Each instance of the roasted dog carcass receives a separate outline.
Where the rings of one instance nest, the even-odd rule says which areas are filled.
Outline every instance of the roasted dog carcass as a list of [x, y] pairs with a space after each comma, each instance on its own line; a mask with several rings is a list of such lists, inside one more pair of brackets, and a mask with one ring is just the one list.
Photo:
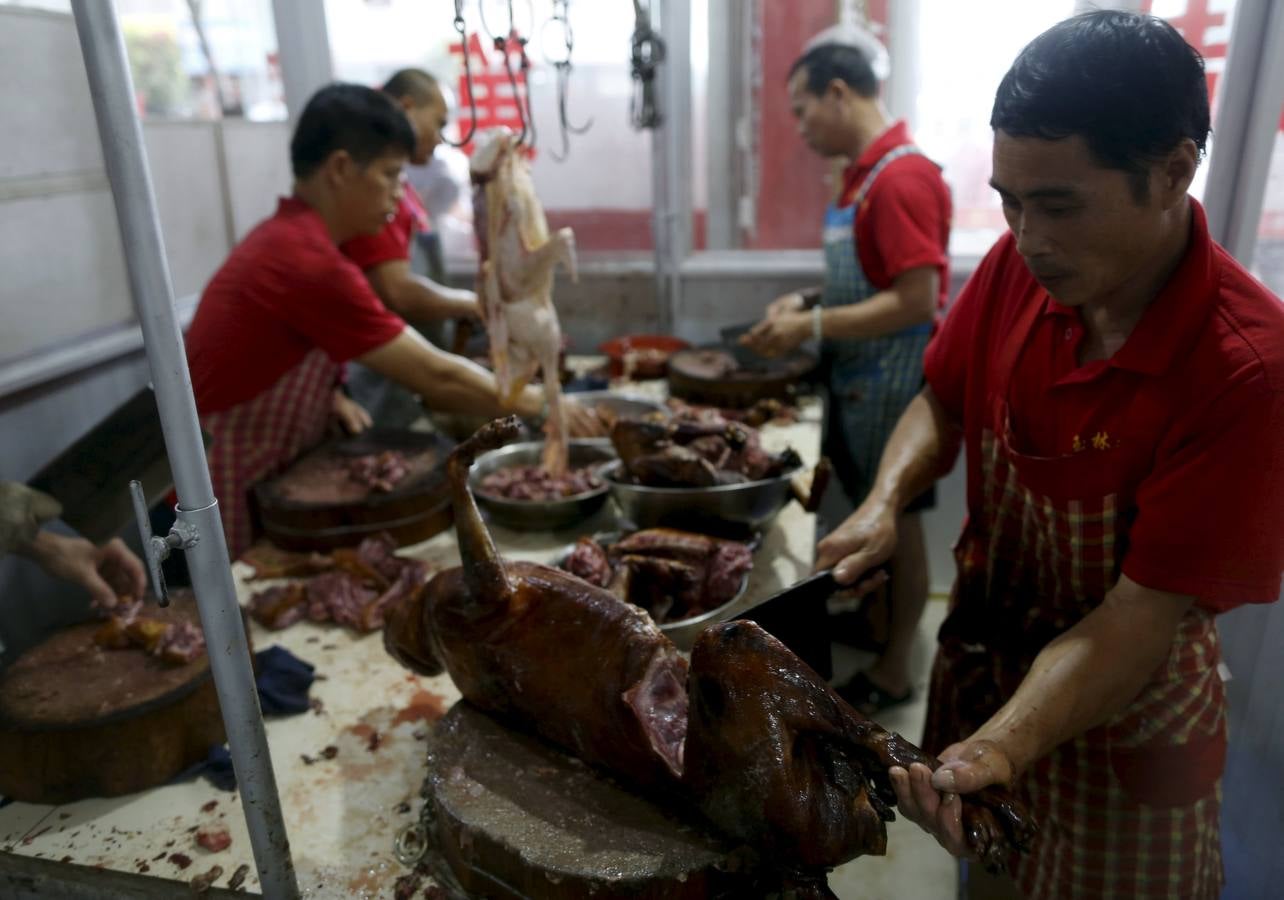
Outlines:
[[[785, 646], [753, 622], [735, 621], [706, 628], [693, 648], [688, 686], [689, 715], [685, 754], [684, 783], [709, 818], [727, 832], [803, 869], [832, 867], [865, 853], [883, 854], [886, 843], [885, 821], [892, 820], [895, 797], [887, 770], [917, 762], [936, 769], [939, 761], [855, 711]], [[964, 833], [971, 850], [990, 870], [1003, 870], [1012, 851], [1026, 847], [1035, 830], [1031, 819], [1020, 803], [1005, 789], [988, 788], [961, 797]]]
[[[865, 853], [884, 853], [894, 797], [887, 770], [919, 761], [934, 768], [939, 762], [856, 712], [786, 647], [754, 623], [732, 622], [706, 628], [695, 647], [689, 667], [648, 616], [607, 591], [568, 573], [537, 564], [501, 561], [467, 488], [467, 472], [476, 455], [514, 438], [519, 426], [512, 418], [490, 424], [457, 448], [448, 463], [463, 566], [439, 574], [422, 593], [391, 608], [383, 638], [391, 655], [424, 675], [447, 669], [467, 701], [539, 734], [587, 761], [639, 783], [665, 787], [667, 796], [698, 806], [717, 827], [757, 849], [767, 866], [778, 869], [787, 896], [826, 898], [825, 870]], [[1000, 787], [963, 797], [963, 824], [970, 848], [989, 868], [1002, 869], [1013, 851], [1026, 847], [1034, 828], [1020, 802]]]
[[452, 489], [462, 566], [437, 575], [422, 594], [392, 610], [385, 631], [385, 646], [400, 662], [424, 674], [436, 674], [444, 666], [464, 697], [476, 706], [519, 723], [580, 757], [642, 784], [674, 784], [680, 773], [686, 713], [685, 698], [686, 662], [646, 614], [604, 590], [556, 568], [525, 562], [506, 562], [499, 557], [468, 488], [467, 472], [478, 453], [501, 446], [518, 436], [520, 424], [513, 417], [487, 425], [453, 452], [447, 466]]
[[491, 358], [503, 402], [511, 406], [520, 392], [542, 368], [548, 409], [543, 467], [556, 476], [568, 468], [568, 429], [563, 417], [559, 362], [562, 338], [552, 295], [554, 265], [560, 263], [577, 279], [574, 233], [567, 227], [550, 236], [544, 211], [536, 195], [528, 167], [511, 132], [501, 129], [471, 157], [470, 172], [476, 188], [474, 197], [475, 231], [479, 246], [480, 263], [477, 287], [484, 322], [489, 338]]

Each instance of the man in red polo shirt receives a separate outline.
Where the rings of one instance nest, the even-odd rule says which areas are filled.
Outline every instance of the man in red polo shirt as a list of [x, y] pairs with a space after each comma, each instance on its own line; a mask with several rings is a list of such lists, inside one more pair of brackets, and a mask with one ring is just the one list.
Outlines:
[[[499, 415], [502, 411], [493, 375], [471, 362], [434, 348], [381, 303], [358, 267], [341, 253], [338, 244], [357, 235], [376, 233], [395, 212], [402, 188], [402, 169], [417, 143], [403, 112], [380, 91], [336, 83], [314, 94], [300, 117], [290, 145], [295, 192], [237, 246], [206, 287], [186, 339], [194, 393], [203, 428], [212, 436], [208, 459], [230, 551], [234, 557], [248, 547], [253, 535], [247, 490], [256, 482], [271, 475], [321, 439], [333, 413], [343, 416], [348, 402], [336, 388], [344, 361], [354, 359], [421, 396], [426, 407], [446, 411]], [[542, 393], [530, 387], [518, 397], [516, 413], [535, 416], [543, 409]]]
[[[476, 294], [472, 291], [446, 287], [414, 272], [409, 264], [414, 233], [428, 229], [428, 216], [414, 188], [407, 182], [404, 186], [395, 216], [375, 235], [357, 235], [343, 242], [340, 248], [366, 275], [379, 297], [391, 309], [407, 320], [423, 322], [452, 318], [475, 318], [479, 315]], [[382, 89], [404, 112], [415, 134], [416, 142], [410, 161], [414, 165], [425, 165], [441, 141], [441, 133], [447, 121], [447, 106], [436, 79], [421, 69], [403, 69], [392, 75]]]
[[[937, 310], [943, 308], [949, 285], [948, 248], [951, 213], [950, 196], [939, 167], [916, 148], [903, 121], [892, 122], [879, 99], [880, 79], [886, 75], [886, 51], [868, 31], [840, 25], [816, 36], [792, 68], [788, 86], [800, 133], [813, 150], [824, 157], [849, 159], [839, 200], [826, 211], [824, 230], [826, 280], [823, 287], [784, 295], [769, 306], [765, 319], [743, 340], [751, 349], [768, 356], [790, 351], [811, 337], [822, 342], [830, 396], [825, 448], [853, 505], [868, 495], [885, 444], [900, 415], [922, 386], [922, 360]], [[935, 504], [931, 487], [906, 507], [898, 520], [899, 543], [891, 562], [889, 638], [877, 661], [837, 690], [866, 716], [911, 699], [910, 654], [928, 592], [927, 560], [919, 513]]]
[[[857, 512], [821, 545], [818, 565], [836, 565], [839, 581], [853, 582], [893, 551], [896, 509], [951, 466], [960, 445], [966, 446], [969, 518], [957, 546], [958, 578], [935, 662], [925, 744], [945, 762], [934, 774], [922, 766], [891, 770], [900, 808], [958, 856], [964, 853], [957, 796], [994, 782], [1009, 783], [1028, 800], [1041, 826], [1032, 848], [1013, 863], [1021, 894], [1030, 897], [1216, 898], [1220, 894], [1219, 785], [1226, 750], [1225, 705], [1214, 616], [1241, 604], [1277, 600], [1284, 568], [1284, 306], [1210, 239], [1203, 209], [1187, 195], [1210, 128], [1203, 59], [1162, 19], [1106, 10], [1062, 21], [1025, 48], [1001, 83], [993, 106], [993, 178], [1012, 232], [997, 242], [967, 286], [926, 355], [927, 386], [903, 415], [883, 457], [875, 489]], [[1010, 896], [987, 884], [979, 896]]]

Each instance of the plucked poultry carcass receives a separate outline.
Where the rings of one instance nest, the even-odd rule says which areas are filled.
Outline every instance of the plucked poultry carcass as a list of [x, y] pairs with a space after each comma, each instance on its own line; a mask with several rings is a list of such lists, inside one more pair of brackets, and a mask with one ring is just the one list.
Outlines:
[[559, 358], [562, 336], [552, 297], [554, 267], [560, 262], [577, 281], [575, 242], [572, 230], [566, 227], [551, 235], [518, 142], [507, 129], [500, 129], [471, 156], [470, 171], [475, 188], [474, 201], [475, 229], [479, 247], [480, 262], [477, 288], [484, 322], [489, 338], [491, 358], [502, 401], [511, 406], [522, 389], [542, 370], [548, 408], [543, 466], [552, 474], [561, 475], [568, 466], [568, 434], [562, 409]]
[[[862, 854], [883, 854], [886, 844], [885, 822], [892, 820], [895, 797], [888, 769], [918, 762], [935, 769], [940, 762], [902, 738], [860, 715], [785, 646], [753, 622], [735, 621], [706, 628], [693, 648], [688, 685], [689, 714], [685, 752], [684, 783], [710, 821], [776, 859], [788, 860], [801, 870], [830, 868]], [[961, 796], [964, 834], [972, 853], [994, 872], [1005, 868], [1012, 851], [1026, 848], [1036, 829], [1023, 805], [1008, 791], [995, 787]]]
[[390, 610], [384, 634], [387, 650], [405, 665], [424, 674], [438, 674], [444, 665], [464, 698], [480, 708], [519, 723], [584, 759], [645, 785], [674, 785], [679, 776], [686, 715], [685, 700], [686, 662], [646, 614], [604, 590], [556, 568], [525, 562], [506, 562], [500, 558], [468, 488], [467, 473], [476, 455], [512, 441], [521, 430], [517, 418], [492, 421], [453, 452], [446, 466], [452, 489], [462, 567], [444, 571], [431, 581], [425, 591]]

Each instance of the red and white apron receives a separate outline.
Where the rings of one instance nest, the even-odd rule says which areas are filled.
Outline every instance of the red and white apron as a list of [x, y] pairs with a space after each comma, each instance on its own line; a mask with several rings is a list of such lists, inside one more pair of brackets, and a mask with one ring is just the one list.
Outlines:
[[252, 544], [253, 530], [249, 492], [254, 484], [273, 475], [323, 438], [331, 415], [333, 394], [342, 368], [319, 349], [313, 350], [265, 391], [234, 407], [200, 417], [202, 427], [212, 438], [208, 453], [209, 467], [231, 558], [235, 559]]
[[[1223, 881], [1219, 837], [1220, 780], [1226, 749], [1224, 690], [1218, 673], [1219, 645], [1212, 615], [1194, 607], [1183, 620], [1168, 657], [1133, 703], [1110, 721], [1058, 747], [1017, 782], [1040, 826], [1032, 851], [1014, 862], [1016, 879], [1026, 897], [1065, 900], [1116, 898], [1217, 898]], [[933, 669], [924, 746], [935, 753], [975, 732], [1015, 691], [1041, 648], [1099, 605], [1119, 577], [1130, 525], [1117, 493], [1119, 477], [1089, 452], [1049, 458], [1022, 454], [1009, 424], [1008, 385], [1040, 307], [1032, 303], [1001, 353], [989, 422], [999, 423], [999, 433], [984, 431], [980, 445], [985, 500], [979, 516], [968, 522], [955, 548], [958, 576]]]

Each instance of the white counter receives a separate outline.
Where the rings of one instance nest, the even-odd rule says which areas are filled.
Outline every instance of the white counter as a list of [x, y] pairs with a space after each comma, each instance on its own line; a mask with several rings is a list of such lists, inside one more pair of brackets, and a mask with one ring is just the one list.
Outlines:
[[[296, 716], [268, 719], [266, 729], [300, 887], [305, 897], [389, 897], [396, 878], [407, 872], [392, 855], [394, 837], [403, 826], [417, 820], [426, 765], [421, 741], [429, 724], [421, 716], [447, 708], [460, 697], [448, 677], [420, 678], [399, 667], [384, 652], [379, 632], [359, 637], [337, 626], [303, 622], [274, 633], [253, 624], [251, 636], [255, 650], [278, 644], [315, 666], [318, 677], [311, 690], [317, 709]], [[224, 887], [238, 866], [249, 865], [245, 889], [258, 892], [251, 849], [237, 794], [219, 791], [202, 778], [123, 797], [52, 806], [14, 803], [0, 809], [0, 852], [145, 875], [155, 887], [186, 890], [177, 886], [220, 865], [222, 873], [214, 885]], [[815, 519], [791, 502], [768, 529], [755, 559], [745, 598], [764, 597], [810, 572], [815, 538]], [[609, 508], [573, 530], [541, 534], [492, 528], [500, 552], [511, 558], [550, 562], [580, 535], [610, 529], [614, 522]], [[820, 452], [820, 406], [812, 400], [802, 406], [798, 423], [763, 428], [763, 444], [774, 451], [792, 446], [812, 466]], [[459, 564], [453, 530], [400, 552], [444, 566]], [[225, 825], [233, 839], [229, 848], [213, 854], [195, 844], [195, 830], [211, 822]], [[249, 570], [239, 563], [234, 566], [242, 603], [253, 591], [242, 580]], [[192, 860], [185, 868], [172, 859], [175, 852]], [[323, 758], [327, 747], [335, 748], [332, 759]]]

